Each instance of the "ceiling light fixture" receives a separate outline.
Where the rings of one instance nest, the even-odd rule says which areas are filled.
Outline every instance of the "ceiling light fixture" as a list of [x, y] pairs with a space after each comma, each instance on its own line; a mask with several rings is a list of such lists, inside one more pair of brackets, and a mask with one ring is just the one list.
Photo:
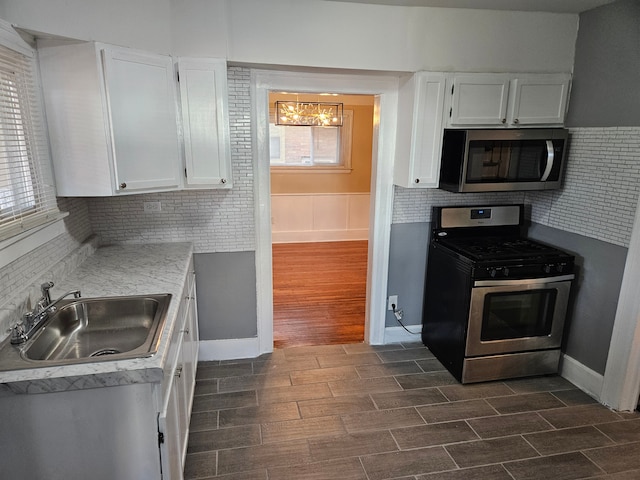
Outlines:
[[289, 101], [276, 101], [275, 106], [275, 115], [276, 125], [305, 126], [333, 126], [338, 127], [343, 125], [343, 103], [337, 103], [311, 102]]

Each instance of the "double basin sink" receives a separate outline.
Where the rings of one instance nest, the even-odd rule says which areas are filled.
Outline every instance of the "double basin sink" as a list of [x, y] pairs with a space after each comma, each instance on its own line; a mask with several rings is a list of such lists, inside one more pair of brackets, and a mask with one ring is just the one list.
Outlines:
[[0, 346], [0, 370], [10, 370], [32, 368], [43, 366], [56, 366], [90, 362], [148, 357], [156, 353], [164, 327], [171, 295], [167, 294], [115, 297], [83, 298], [61, 301], [58, 308], [48, 316], [30, 339], [22, 345], [11, 345], [8, 338]]

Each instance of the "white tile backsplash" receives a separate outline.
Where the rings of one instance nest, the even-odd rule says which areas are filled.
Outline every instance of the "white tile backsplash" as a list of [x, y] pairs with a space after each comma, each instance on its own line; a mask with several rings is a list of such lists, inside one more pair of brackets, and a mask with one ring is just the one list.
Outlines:
[[622, 246], [628, 247], [640, 190], [640, 127], [609, 127], [605, 128], [580, 128], [570, 129], [571, 139], [566, 166], [564, 186], [561, 190], [549, 192], [530, 192], [526, 194], [527, 203], [533, 204], [532, 220], [545, 225]]

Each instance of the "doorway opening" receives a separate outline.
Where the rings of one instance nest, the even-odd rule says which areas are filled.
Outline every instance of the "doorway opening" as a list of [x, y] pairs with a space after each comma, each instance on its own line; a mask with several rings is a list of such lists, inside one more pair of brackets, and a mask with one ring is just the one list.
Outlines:
[[375, 96], [373, 145], [369, 223], [366, 305], [364, 343], [379, 345], [385, 343], [385, 321], [391, 226], [393, 207], [393, 161], [395, 149], [398, 80], [396, 76], [367, 73], [358, 74], [269, 70], [251, 70], [252, 115], [255, 120], [253, 132], [254, 182], [254, 194], [256, 246], [257, 336], [247, 347], [255, 356], [273, 351], [273, 284], [272, 269], [269, 128], [269, 92], [278, 91], [321, 92], [328, 91], [370, 95]]
[[[375, 97], [371, 95], [360, 95], [269, 92], [269, 134], [272, 267], [273, 275], [273, 347], [354, 343], [364, 342], [367, 292], [367, 272]], [[276, 102], [288, 102], [295, 105], [323, 104], [328, 97], [332, 104], [339, 104], [342, 115], [342, 126], [278, 125]]]

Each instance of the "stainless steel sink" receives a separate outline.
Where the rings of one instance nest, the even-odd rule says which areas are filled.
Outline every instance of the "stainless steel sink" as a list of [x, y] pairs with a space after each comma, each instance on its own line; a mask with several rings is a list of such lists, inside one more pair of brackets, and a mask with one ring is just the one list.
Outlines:
[[[0, 369], [7, 370], [6, 360], [12, 360], [8, 363], [19, 364], [21, 359], [24, 366], [14, 365], [15, 368], [32, 368], [36, 366], [60, 365], [152, 356], [157, 350], [166, 319], [166, 315], [171, 296], [170, 294], [116, 297], [85, 298], [63, 301], [55, 312], [51, 313], [33, 337], [22, 346], [4, 345], [0, 352]], [[14, 350], [14, 355], [8, 354], [8, 349]], [[15, 355], [15, 351], [19, 351], [19, 355]]]

